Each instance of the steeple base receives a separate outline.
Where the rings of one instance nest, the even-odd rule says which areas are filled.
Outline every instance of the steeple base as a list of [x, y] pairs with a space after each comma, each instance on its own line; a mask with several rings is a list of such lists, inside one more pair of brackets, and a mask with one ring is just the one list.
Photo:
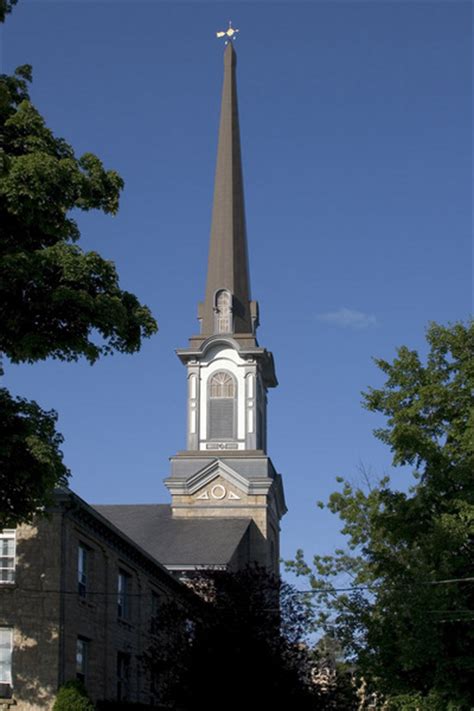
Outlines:
[[262, 451], [254, 450], [223, 455], [217, 452], [206, 454], [199, 452], [182, 452], [171, 458], [171, 476], [164, 481], [172, 496], [172, 518], [237, 518], [251, 520], [254, 525], [249, 540], [250, 549], [248, 559], [268, 568], [277, 575], [279, 566], [279, 542], [280, 520], [286, 511], [281, 476], [275, 471], [271, 461]]

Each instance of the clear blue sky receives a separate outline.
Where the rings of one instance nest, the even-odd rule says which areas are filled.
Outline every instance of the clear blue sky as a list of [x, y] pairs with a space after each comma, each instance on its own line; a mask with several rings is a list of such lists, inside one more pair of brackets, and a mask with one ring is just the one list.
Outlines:
[[[360, 462], [378, 476], [390, 470], [390, 452], [373, 438], [372, 429], [382, 422], [360, 407], [361, 389], [383, 382], [370, 357], [392, 358], [399, 344], [424, 350], [424, 330], [430, 319], [443, 323], [467, 318], [471, 302], [471, 70], [472, 20], [469, 2], [139, 2], [53, 2], [21, 0], [2, 30], [2, 72], [28, 62], [34, 66], [33, 100], [52, 129], [81, 152], [92, 151], [121, 173], [126, 183], [118, 216], [79, 215], [83, 249], [94, 249], [116, 262], [122, 285], [148, 304], [159, 321], [160, 331], [136, 356], [115, 355], [94, 365], [48, 362], [32, 366], [7, 366], [6, 383], [12, 390], [59, 412], [58, 427], [65, 437], [64, 453], [74, 491], [90, 502], [169, 502], [162, 480], [168, 473], [168, 457], [185, 447], [185, 371], [173, 351], [197, 331], [196, 303], [203, 298], [216, 149], [223, 48], [213, 35], [231, 19], [241, 31], [236, 44], [252, 289], [261, 311], [260, 344], [274, 352], [280, 386], [269, 396], [269, 453], [284, 478], [289, 511], [282, 524], [282, 554], [288, 558], [300, 546], [308, 552], [329, 553], [337, 538], [338, 520], [314, 505], [336, 488], [336, 475], [357, 479]], [[406, 487], [407, 473], [399, 473], [395, 480]]]

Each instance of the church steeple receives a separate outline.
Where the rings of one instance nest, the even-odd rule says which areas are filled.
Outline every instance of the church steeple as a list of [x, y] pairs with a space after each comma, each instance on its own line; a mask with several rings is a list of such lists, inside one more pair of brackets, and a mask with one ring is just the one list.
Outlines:
[[[187, 370], [187, 448], [171, 458], [171, 475], [164, 481], [172, 495], [173, 519], [220, 519], [226, 532], [222, 538], [232, 537], [237, 518], [247, 531], [233, 554], [232, 565], [243, 565], [247, 562], [257, 562], [277, 572], [279, 556], [279, 522], [286, 510], [281, 476], [276, 472], [267, 453], [267, 391], [277, 385], [272, 353], [257, 344], [255, 334], [258, 318], [257, 304], [250, 300], [250, 291], [235, 71], [237, 57], [230, 41], [224, 53], [224, 74], [206, 293], [205, 300], [200, 306], [201, 334], [191, 337], [188, 347], [176, 351]], [[236, 31], [229, 26], [227, 36]]]
[[205, 337], [219, 333], [254, 334], [258, 317], [256, 304], [250, 301], [250, 289], [242, 167], [236, 79], [236, 54], [232, 42], [229, 42], [224, 53], [224, 71], [213, 206], [205, 302], [200, 307], [201, 335]]

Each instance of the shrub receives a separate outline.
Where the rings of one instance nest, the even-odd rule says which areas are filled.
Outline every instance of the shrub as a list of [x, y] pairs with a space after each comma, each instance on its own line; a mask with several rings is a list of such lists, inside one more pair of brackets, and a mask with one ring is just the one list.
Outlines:
[[105, 701], [107, 700], [97, 702], [96, 709], [98, 711], [162, 711], [165, 709], [169, 710], [170, 706], [160, 706], [131, 702], [127, 702]]
[[68, 681], [59, 690], [53, 707], [53, 711], [94, 711], [94, 706], [88, 697], [84, 685], [78, 681]]

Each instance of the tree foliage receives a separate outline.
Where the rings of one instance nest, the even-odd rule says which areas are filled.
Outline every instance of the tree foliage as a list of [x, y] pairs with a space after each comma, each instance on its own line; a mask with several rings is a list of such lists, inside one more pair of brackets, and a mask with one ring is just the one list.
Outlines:
[[28, 521], [33, 513], [49, 503], [49, 495], [55, 486], [66, 483], [66, 474], [59, 449], [63, 440], [61, 435], [55, 431], [56, 413], [42, 410], [37, 403], [20, 398], [13, 398], [5, 388], [0, 388], [0, 491], [2, 491], [2, 504], [0, 512], [0, 529], [14, 527], [18, 520]]
[[289, 585], [280, 581], [259, 567], [251, 567], [236, 573], [220, 571], [208, 572], [192, 580], [192, 587], [202, 601], [194, 610], [190, 622], [190, 612], [171, 602], [163, 605], [153, 625], [150, 645], [143, 658], [145, 668], [153, 681], [159, 700], [184, 710], [204, 707], [210, 711], [224, 707], [229, 709], [256, 708], [334, 709], [335, 689], [326, 694], [313, 681], [312, 674], [315, 662], [307, 637], [310, 628], [310, 609], [305, 600], [300, 598]]
[[[105, 169], [99, 159], [90, 152], [79, 157], [65, 140], [54, 135], [30, 100], [31, 66], [23, 65], [11, 75], [0, 75], [0, 367], [2, 356], [14, 363], [31, 363], [49, 358], [71, 361], [84, 357], [93, 364], [100, 356], [114, 352], [133, 353], [139, 349], [143, 338], [151, 336], [158, 328], [147, 306], [141, 304], [135, 295], [120, 288], [115, 265], [94, 251], [85, 252], [77, 244], [81, 234], [73, 212], [97, 209], [110, 214], [117, 213], [123, 182], [117, 172]], [[35, 511], [47, 504], [52, 488], [68, 476], [59, 447], [62, 438], [54, 431], [55, 413], [42, 411], [36, 403], [14, 398], [3, 388], [1, 398], [7, 410], [1, 432], [0, 455], [2, 494], [5, 498], [0, 526], [29, 520]], [[12, 8], [14, 0], [0, 3], [0, 22]]]
[[[336, 551], [334, 556], [316, 556], [309, 567], [301, 550], [288, 566], [298, 574], [308, 576], [320, 605], [320, 622], [339, 638], [367, 680], [388, 699], [388, 709], [416, 708], [440, 708], [467, 709], [474, 705], [472, 678], [474, 670], [474, 370], [474, 326], [472, 322], [444, 327], [432, 323], [427, 332], [429, 352], [424, 363], [417, 352], [402, 346], [392, 364], [384, 360], [375, 361], [386, 377], [385, 386], [364, 393], [364, 407], [385, 416], [387, 425], [374, 433], [391, 448], [394, 465], [411, 465], [413, 477], [409, 491], [394, 488], [387, 476], [374, 485], [364, 486], [341, 480], [342, 490], [332, 493], [327, 507], [341, 518], [349, 549]], [[335, 584], [343, 573], [351, 574], [351, 591], [339, 593]]]
[[0, 0], [0, 22], [4, 22], [6, 15], [11, 12], [12, 9], [14, 5], [16, 5], [18, 0]]
[[0, 124], [2, 128], [2, 162], [0, 174], [0, 315], [2, 326], [0, 337], [0, 351], [14, 362], [32, 362], [50, 357], [76, 361], [82, 355], [93, 363], [100, 355], [116, 351], [131, 353], [139, 349], [142, 337], [155, 333], [156, 324], [149, 311], [133, 294], [120, 289], [114, 265], [95, 252], [83, 252], [77, 244], [80, 235], [77, 223], [70, 214], [73, 209], [87, 210], [99, 209], [106, 213], [116, 213], [123, 181], [115, 171], [105, 170], [97, 157], [87, 152], [80, 159], [63, 139], [55, 137], [29, 99], [27, 82], [31, 80], [31, 67], [24, 66], [17, 69], [14, 77], [0, 76]]

